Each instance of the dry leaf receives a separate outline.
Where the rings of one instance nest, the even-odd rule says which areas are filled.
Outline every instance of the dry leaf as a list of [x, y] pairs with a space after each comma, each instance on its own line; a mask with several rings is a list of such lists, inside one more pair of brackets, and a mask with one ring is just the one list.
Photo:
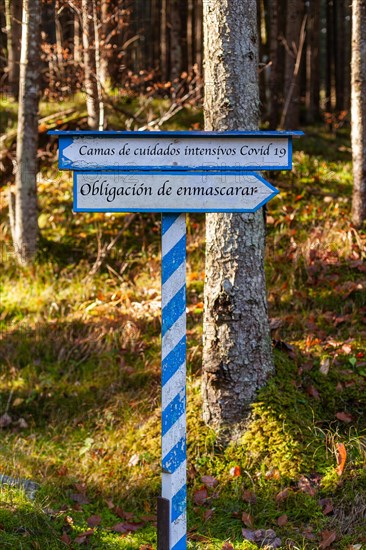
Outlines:
[[331, 499], [329, 498], [324, 498], [319, 501], [319, 503], [322, 507], [322, 511], [324, 515], [327, 515], [333, 512], [333, 503]]
[[285, 488], [277, 494], [275, 498], [277, 503], [279, 503], [283, 501], [288, 498], [289, 494], [289, 488]]
[[234, 548], [232, 544], [227, 542], [226, 541], [223, 545], [221, 550], [234, 550]]
[[266, 472], [265, 475], [266, 479], [272, 479], [279, 480], [280, 478], [280, 474], [279, 470], [275, 468], [272, 468]]
[[94, 532], [93, 529], [91, 529], [89, 530], [79, 534], [74, 540], [74, 543], [78, 544], [82, 544], [87, 541], [88, 538], [93, 535]]
[[67, 533], [63, 533], [63, 534], [60, 538], [62, 542], [70, 546], [72, 541], [72, 540], [68, 534]]
[[336, 532], [334, 531], [330, 531], [326, 530], [321, 533], [321, 535], [322, 539], [319, 545], [319, 548], [322, 549], [328, 548], [336, 539]]
[[242, 494], [242, 497], [244, 501], [251, 504], [255, 504], [257, 500], [256, 497], [256, 496], [252, 491], [248, 490], [244, 490]]
[[83, 493], [79, 493], [75, 494], [71, 494], [70, 497], [73, 501], [81, 505], [82, 504], [89, 504], [90, 502], [87, 496]]
[[138, 454], [134, 454], [130, 459], [128, 463], [128, 466], [131, 467], [135, 466], [139, 463], [140, 459], [140, 455]]
[[209, 509], [204, 512], [204, 521], [207, 521], [212, 518], [213, 514], [214, 514], [214, 510], [213, 509]]
[[235, 466], [230, 469], [230, 475], [233, 477], [239, 477], [241, 475], [241, 471], [240, 466]]
[[312, 397], [318, 400], [320, 399], [320, 395], [317, 389], [312, 385], [311, 385], [306, 388], [306, 391], [310, 397]]
[[288, 520], [288, 516], [286, 514], [282, 514], [277, 520], [277, 524], [281, 527], [282, 527], [287, 524]]
[[242, 520], [245, 525], [250, 528], [253, 528], [254, 526], [254, 522], [253, 518], [249, 513], [245, 512], [243, 512], [242, 515]]
[[204, 476], [202, 476], [201, 479], [202, 483], [207, 487], [211, 487], [212, 488], [214, 487], [218, 484], [218, 480], [212, 476], [206, 475]]
[[343, 443], [338, 443], [337, 446], [337, 463], [338, 465], [336, 469], [337, 474], [340, 476], [342, 475], [344, 468], [346, 463], [347, 453], [345, 446]]
[[206, 501], [208, 497], [208, 493], [206, 487], [202, 487], [202, 488], [194, 492], [194, 503], [197, 505], [203, 505]]
[[349, 413], [343, 411], [341, 412], [337, 412], [336, 415], [337, 419], [343, 422], [348, 423], [352, 422], [352, 415]]
[[330, 366], [330, 360], [329, 358], [325, 358], [321, 363], [320, 368], [320, 373], [321, 373], [325, 376], [328, 374]]
[[101, 516], [97, 515], [92, 515], [94, 516], [91, 516], [86, 520], [89, 527], [95, 527], [100, 525], [101, 521]]

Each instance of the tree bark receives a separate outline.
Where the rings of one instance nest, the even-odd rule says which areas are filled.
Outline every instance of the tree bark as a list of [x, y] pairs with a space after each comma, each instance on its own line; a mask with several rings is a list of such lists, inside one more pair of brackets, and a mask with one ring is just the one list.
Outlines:
[[319, 59], [320, 37], [320, 0], [312, 0], [310, 1], [307, 31], [306, 62], [306, 121], [310, 124], [315, 122], [319, 117], [320, 82], [320, 68]]
[[336, 111], [339, 113], [345, 109], [345, 52], [345, 9], [343, 1], [341, 0], [333, 3], [334, 15], [333, 19], [335, 43], [335, 61], [334, 65], [335, 69], [335, 79], [336, 101]]
[[84, 84], [86, 96], [86, 103], [88, 115], [88, 125], [90, 129], [98, 129], [99, 125], [99, 98], [96, 74], [95, 38], [94, 33], [94, 22], [93, 3], [89, 0], [82, 0], [82, 21], [83, 49], [84, 71]]
[[352, 79], [351, 114], [352, 126], [352, 145], [353, 167], [353, 176], [354, 180], [353, 185], [352, 220], [355, 226], [359, 227], [366, 218], [366, 0], [353, 0], [352, 7], [352, 67], [351, 65]]
[[11, 92], [14, 97], [18, 99], [19, 88], [20, 56], [21, 32], [22, 6], [21, 0], [5, 0], [5, 14], [8, 58], [7, 62], [8, 68], [8, 80]]
[[39, 84], [40, 74], [40, 37], [41, 7], [40, 0], [24, 0], [23, 4], [19, 96], [19, 102], [16, 157], [17, 163], [15, 186], [15, 197], [11, 197], [11, 224], [14, 248], [17, 259], [21, 264], [28, 264], [35, 256], [38, 230], [37, 194], [36, 187], [37, 165], [38, 123]]
[[285, 93], [285, 98], [289, 90], [293, 89], [291, 100], [284, 118], [284, 123], [283, 127], [287, 129], [297, 129], [299, 124], [300, 100], [300, 92], [299, 79], [295, 72], [296, 57], [300, 44], [300, 40], [301, 28], [303, 20], [304, 10], [304, 6], [302, 0], [288, 0], [287, 6], [286, 35], [287, 46], [286, 50], [285, 71], [284, 87]]
[[271, 65], [270, 68], [269, 87], [271, 96], [270, 101], [270, 126], [274, 129], [278, 126], [284, 102], [283, 93], [284, 68], [285, 64], [285, 50], [281, 41], [285, 33], [286, 12], [283, 4], [283, 0], [272, 0], [270, 10], [270, 18], [271, 22], [270, 31], [270, 53], [269, 51]]
[[182, 0], [171, 0], [170, 17], [170, 44], [171, 66], [171, 73], [170, 77], [173, 81], [179, 77], [182, 71], [182, 23], [181, 12], [182, 8], [181, 4]]
[[[219, 429], [224, 440], [242, 433], [253, 401], [259, 388], [263, 386], [273, 370], [272, 354], [267, 311], [264, 268], [264, 219], [262, 210], [254, 214], [208, 214], [206, 220], [206, 266], [203, 371], [203, 415], [206, 423]], [[259, 116], [257, 12], [255, 0], [214, 0], [204, 3], [205, 101], [205, 130], [257, 129]]]

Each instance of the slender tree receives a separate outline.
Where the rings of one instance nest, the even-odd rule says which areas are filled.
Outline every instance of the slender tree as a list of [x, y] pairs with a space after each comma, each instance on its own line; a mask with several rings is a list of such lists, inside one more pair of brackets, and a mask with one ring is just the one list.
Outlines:
[[84, 73], [84, 84], [86, 96], [86, 101], [88, 116], [88, 125], [90, 129], [98, 129], [100, 120], [100, 99], [97, 78], [96, 52], [95, 45], [95, 18], [94, 13], [95, 5], [94, 0], [82, 0], [82, 25], [83, 47]]
[[352, 7], [352, 62], [351, 66], [352, 76], [351, 108], [352, 130], [353, 179], [354, 177], [353, 190], [352, 215], [353, 222], [356, 226], [360, 226], [366, 218], [366, 0], [353, 0]]
[[14, 97], [18, 98], [19, 86], [20, 52], [21, 34], [22, 3], [21, 0], [5, 0], [5, 16], [6, 26], [7, 48], [7, 53], [8, 57], [7, 61], [8, 69], [8, 80], [11, 91]]
[[19, 90], [19, 102], [16, 158], [17, 162], [16, 179], [16, 193], [10, 197], [10, 218], [13, 241], [16, 257], [20, 263], [29, 263], [35, 255], [38, 230], [37, 199], [36, 186], [37, 164], [38, 122], [39, 85], [40, 73], [40, 35], [41, 7], [40, 0], [23, 0], [22, 31]]
[[[220, 428], [223, 439], [241, 433], [257, 390], [265, 384], [268, 377], [273, 371], [273, 365], [267, 309], [264, 267], [264, 218], [262, 210], [254, 214], [208, 214], [206, 220], [206, 264], [203, 375], [203, 410], [204, 420], [213, 427]], [[205, 105], [205, 130], [257, 130], [259, 117], [258, 62], [257, 12], [255, 0], [213, 0], [204, 3]]]

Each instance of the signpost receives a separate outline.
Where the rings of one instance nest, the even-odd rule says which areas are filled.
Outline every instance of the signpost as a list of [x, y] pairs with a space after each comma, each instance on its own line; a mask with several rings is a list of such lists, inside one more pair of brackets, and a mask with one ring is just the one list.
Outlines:
[[186, 229], [185, 212], [255, 212], [277, 194], [278, 190], [252, 170], [289, 170], [292, 166], [292, 136], [303, 136], [302, 132], [106, 132], [64, 132], [52, 131], [48, 133], [59, 136], [59, 169], [74, 169], [74, 210], [78, 212], [162, 212], [162, 480], [162, 497], [158, 499], [158, 550], [186, 550], [186, 306]]

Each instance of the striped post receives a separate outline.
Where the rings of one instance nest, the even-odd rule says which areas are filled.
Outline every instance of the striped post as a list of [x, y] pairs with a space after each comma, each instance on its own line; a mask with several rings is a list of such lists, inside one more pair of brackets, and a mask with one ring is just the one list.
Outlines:
[[161, 510], [165, 509], [166, 521], [161, 520], [158, 539], [158, 550], [186, 550], [186, 381], [186, 227], [185, 214], [162, 214], [162, 221], [162, 473], [162, 501], [166, 505], [160, 506]]

